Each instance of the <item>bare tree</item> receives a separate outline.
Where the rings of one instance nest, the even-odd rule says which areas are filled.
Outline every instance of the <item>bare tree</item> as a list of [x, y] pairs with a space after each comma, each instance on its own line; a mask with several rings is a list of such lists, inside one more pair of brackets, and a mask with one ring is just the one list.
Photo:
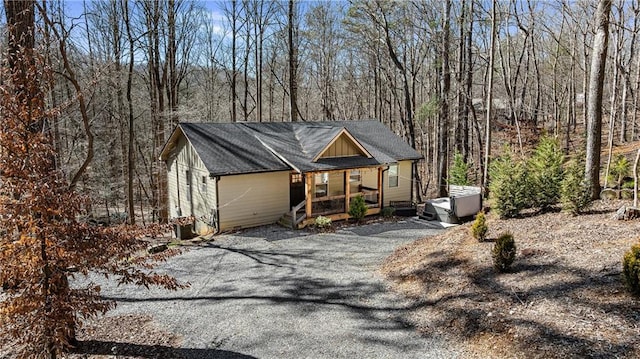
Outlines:
[[485, 104], [486, 110], [485, 133], [486, 131], [485, 142], [485, 148], [484, 153], [485, 157], [484, 162], [483, 185], [485, 191], [485, 195], [488, 194], [489, 174], [489, 170], [492, 140], [491, 142], [491, 122], [493, 102], [493, 71], [495, 60], [495, 49], [497, 26], [497, 0], [492, 0], [492, 7], [491, 38], [490, 42], [488, 70], [487, 91], [487, 99]]
[[612, 0], [600, 0], [596, 11], [595, 18], [597, 25], [593, 43], [591, 68], [589, 79], [589, 91], [587, 115], [587, 140], [586, 151], [585, 180], [589, 187], [592, 200], [599, 198], [600, 192], [600, 159], [602, 127], [602, 109], [603, 91], [609, 32], [609, 16], [612, 4]]
[[290, 121], [294, 122], [298, 120], [299, 116], [298, 103], [297, 105], [298, 89], [298, 27], [296, 2], [293, 0], [288, 0], [288, 25], [287, 29], [289, 67], [289, 105]]
[[439, 132], [438, 136], [439, 140], [438, 151], [438, 192], [440, 197], [445, 197], [448, 193], [447, 187], [448, 177], [448, 154], [449, 150], [448, 146], [449, 132], [449, 95], [451, 82], [450, 77], [449, 59], [450, 43], [450, 22], [451, 0], [446, 0], [443, 4], [442, 34], [441, 57], [441, 92], [440, 99]]

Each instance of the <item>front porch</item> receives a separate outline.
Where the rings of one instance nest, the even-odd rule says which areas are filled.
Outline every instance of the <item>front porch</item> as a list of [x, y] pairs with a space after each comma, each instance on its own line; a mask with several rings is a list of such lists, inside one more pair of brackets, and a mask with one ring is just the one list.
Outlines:
[[[293, 228], [302, 228], [313, 223], [318, 216], [329, 217], [332, 221], [343, 220], [350, 218], [348, 213], [352, 199], [362, 195], [368, 208], [367, 215], [377, 214], [381, 211], [382, 203], [382, 167], [368, 167], [364, 168], [305, 173], [302, 177], [292, 173], [292, 191], [295, 186], [294, 181], [304, 182], [304, 196], [302, 201], [293, 206], [287, 215]], [[301, 182], [297, 185], [302, 190]], [[292, 193], [292, 198], [296, 197]]]

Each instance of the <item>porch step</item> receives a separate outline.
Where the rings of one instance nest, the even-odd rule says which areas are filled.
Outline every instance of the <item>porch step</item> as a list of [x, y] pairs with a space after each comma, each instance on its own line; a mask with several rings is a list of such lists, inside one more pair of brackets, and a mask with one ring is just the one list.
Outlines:
[[290, 213], [288, 212], [287, 212], [278, 220], [277, 224], [282, 226], [286, 228], [293, 228], [293, 219]]

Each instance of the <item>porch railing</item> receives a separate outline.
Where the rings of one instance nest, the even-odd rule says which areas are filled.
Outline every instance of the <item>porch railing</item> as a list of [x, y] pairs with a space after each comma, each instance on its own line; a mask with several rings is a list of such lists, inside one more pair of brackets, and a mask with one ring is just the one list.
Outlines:
[[304, 209], [307, 200], [303, 200], [302, 202], [295, 206], [291, 208], [292, 225], [294, 228], [301, 222], [306, 218], [306, 212]]
[[[345, 205], [345, 201], [346, 195], [343, 194], [339, 195], [327, 196], [312, 198], [312, 216], [327, 215], [346, 212], [348, 210]], [[378, 199], [378, 190], [372, 188], [362, 187], [360, 192], [355, 192], [350, 194], [350, 199], [362, 195], [368, 208], [375, 208], [379, 206]]]
[[319, 197], [312, 199], [312, 216], [328, 215], [337, 213], [341, 213], [345, 212], [345, 195], [335, 195], [331, 196], [327, 196]]

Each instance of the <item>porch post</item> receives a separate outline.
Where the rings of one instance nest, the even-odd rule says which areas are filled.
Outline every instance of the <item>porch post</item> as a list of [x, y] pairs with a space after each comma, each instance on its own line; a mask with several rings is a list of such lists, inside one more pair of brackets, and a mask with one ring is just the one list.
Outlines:
[[377, 183], [377, 187], [378, 191], [377, 196], [378, 208], [382, 208], [383, 206], [382, 202], [381, 204], [382, 196], [382, 167], [378, 167]]
[[350, 196], [351, 192], [350, 187], [350, 170], [346, 170], [344, 173], [345, 189], [345, 213], [348, 213], [350, 206]]
[[306, 218], [308, 219], [311, 218], [312, 212], [312, 182], [311, 182], [314, 175], [314, 174], [310, 172], [305, 174], [305, 194], [306, 194], [305, 198], [306, 202], [305, 207]]

